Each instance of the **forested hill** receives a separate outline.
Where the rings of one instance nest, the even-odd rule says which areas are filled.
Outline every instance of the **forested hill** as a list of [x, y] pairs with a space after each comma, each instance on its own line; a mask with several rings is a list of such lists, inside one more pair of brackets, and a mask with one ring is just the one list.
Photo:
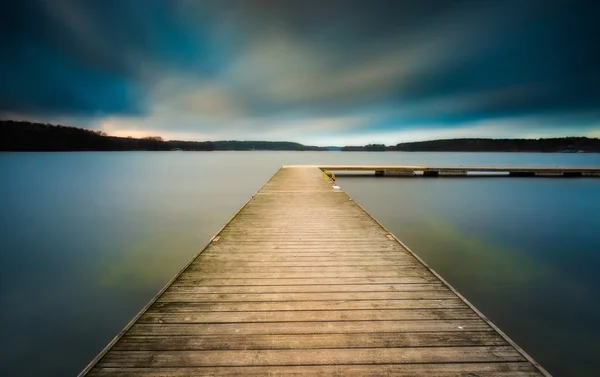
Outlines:
[[371, 144], [363, 146], [353, 146], [343, 147], [341, 151], [416, 151], [439, 152], [581, 152], [600, 152], [600, 139], [596, 138], [576, 137], [569, 137], [565, 138], [531, 139], [454, 139], [417, 142], [401, 143], [394, 146], [386, 146], [382, 144]]
[[149, 137], [138, 139], [129, 137], [125, 138], [109, 136], [102, 132], [72, 127], [28, 122], [4, 121], [0, 120], [0, 151], [121, 151], [144, 150], [152, 151], [185, 150], [201, 151], [234, 150], [284, 150], [297, 151], [324, 150], [324, 148], [309, 146], [291, 142], [241, 141], [165, 141], [158, 137]]
[[403, 151], [438, 151], [491, 152], [572, 152], [580, 151], [589, 152], [600, 152], [600, 139], [596, 138], [576, 137], [567, 137], [565, 138], [529, 139], [455, 139], [405, 143], [401, 143], [388, 148], [388, 150]]

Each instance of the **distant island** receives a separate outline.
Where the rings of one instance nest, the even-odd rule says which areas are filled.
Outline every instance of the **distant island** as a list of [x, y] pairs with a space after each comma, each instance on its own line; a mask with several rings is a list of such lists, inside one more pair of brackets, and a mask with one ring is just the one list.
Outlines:
[[439, 140], [416, 142], [400, 143], [394, 146], [387, 146], [383, 144], [370, 144], [363, 146], [347, 146], [340, 149], [343, 151], [375, 151], [379, 152], [392, 151], [421, 152], [539, 152], [552, 153], [558, 152], [569, 153], [600, 152], [600, 139], [596, 138], [578, 137], [566, 137], [564, 138], [522, 139], [491, 139], [471, 138]]
[[289, 151], [321, 151], [327, 149], [322, 147], [310, 146], [292, 142], [248, 141], [175, 141], [177, 140], [167, 141], [158, 136], [139, 138], [110, 136], [103, 132], [64, 126], [29, 122], [7, 121], [0, 121], [0, 151], [180, 151], [232, 151], [270, 150]]

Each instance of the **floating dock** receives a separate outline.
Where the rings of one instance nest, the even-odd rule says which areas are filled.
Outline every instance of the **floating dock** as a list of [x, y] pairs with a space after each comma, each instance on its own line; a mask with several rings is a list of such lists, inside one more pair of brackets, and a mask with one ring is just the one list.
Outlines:
[[322, 178], [322, 170], [316, 167], [282, 167], [266, 184], [211, 241], [130, 323], [82, 372], [80, 376], [243, 376], [301, 375], [332, 376], [363, 375], [376, 376], [449, 376], [466, 375], [489, 376], [548, 376], [547, 372], [447, 283], [341, 190]]
[[319, 167], [323, 169], [335, 172], [373, 172], [378, 176], [416, 176], [418, 175], [427, 177], [448, 176], [469, 176], [470, 174], [481, 176], [481, 174], [490, 175], [502, 175], [512, 177], [600, 177], [600, 167], [557, 167], [543, 166], [539, 167], [531, 166], [451, 166], [399, 165], [324, 165]]

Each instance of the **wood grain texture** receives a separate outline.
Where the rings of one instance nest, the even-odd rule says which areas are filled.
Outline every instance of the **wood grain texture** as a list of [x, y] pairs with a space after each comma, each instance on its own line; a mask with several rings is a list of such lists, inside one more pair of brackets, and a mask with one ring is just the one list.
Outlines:
[[415, 363], [429, 362], [433, 363], [448, 362], [508, 362], [523, 361], [524, 359], [514, 348], [505, 346], [482, 346], [478, 347], [440, 347], [366, 348], [319, 349], [265, 350], [241, 350], [173, 351], [121, 351], [109, 352], [98, 365], [106, 367], [139, 367], [148, 366], [153, 367], [200, 366], [239, 366], [254, 365], [258, 366], [297, 365], [373, 364], [386, 364]]
[[423, 375], [452, 376], [468, 374], [482, 376], [535, 376], [545, 374], [493, 327], [342, 191], [335, 189], [321, 178], [321, 171], [315, 167], [295, 168], [281, 168], [199, 255], [148, 307], [110, 348], [81, 375], [94, 376], [140, 376], [247, 375], [251, 376], [298, 375], [334, 376], [347, 375], [385, 376], [390, 375], [406, 376]]
[[397, 376], [402, 377], [425, 376], [452, 377], [462, 376], [495, 377], [530, 377], [539, 376], [539, 372], [531, 363], [521, 362], [506, 362], [498, 363], [488, 362], [486, 363], [451, 363], [429, 364], [381, 364], [359, 365], [330, 365], [308, 366], [267, 366], [221, 367], [133, 368], [109, 368], [99, 367], [94, 369], [89, 375], [95, 377], [133, 377], [137, 376], [152, 377], [178, 377], [201, 376], [316, 376], [320, 377], [333, 376], [365, 376], [369, 377], [384, 376]]
[[478, 315], [467, 309], [445, 309], [419, 309], [401, 310], [397, 309], [383, 310], [345, 310], [313, 311], [309, 310], [248, 312], [221, 312], [177, 313], [156, 311], [148, 311], [139, 319], [138, 323], [207, 323], [274, 322], [345, 321], [359, 321], [412, 320], [424, 320], [447, 319], [451, 320], [478, 319]]
[[185, 311], [189, 312], [196, 311], [213, 311], [218, 312], [241, 311], [284, 311], [307, 310], [347, 310], [380, 309], [384, 310], [391, 309], [417, 309], [440, 308], [460, 308], [465, 307], [464, 302], [457, 298], [442, 300], [340, 300], [318, 301], [242, 302], [157, 302], [151, 306], [151, 310], [168, 311]]
[[228, 350], [243, 349], [247, 350], [278, 349], [318, 349], [341, 348], [364, 348], [367, 343], [371, 348], [428, 347], [450, 347], [469, 346], [475, 344], [483, 346], [507, 346], [506, 341], [494, 332], [423, 332], [419, 333], [364, 333], [342, 334], [333, 333], [321, 334], [237, 334], [194, 336], [139, 336], [129, 335], [123, 338], [122, 342], [115, 345], [114, 350], [142, 351], [162, 350], [166, 351], [189, 350]]
[[445, 291], [445, 286], [439, 283], [417, 284], [362, 284], [354, 285], [350, 284], [310, 285], [258, 285], [210, 286], [206, 285], [200, 286], [195, 285], [175, 286], [170, 287], [166, 292], [181, 293], [210, 293], [214, 294], [233, 293], [237, 294], [292, 293], [333, 293], [356, 292], [368, 293], [379, 292], [398, 292], [421, 291]]
[[257, 323], [232, 323], [154, 324], [137, 323], [129, 330], [128, 334], [142, 336], [167, 335], [171, 336], [201, 334], [228, 334], [232, 333], [247, 334], [301, 334], [346, 333], [398, 332], [429, 332], [433, 331], [446, 332], [479, 331], [493, 331], [486, 323], [479, 319], [475, 320], [467, 319], [463, 320], [434, 320], [364, 321], [337, 321], [305, 322], [279, 322]]

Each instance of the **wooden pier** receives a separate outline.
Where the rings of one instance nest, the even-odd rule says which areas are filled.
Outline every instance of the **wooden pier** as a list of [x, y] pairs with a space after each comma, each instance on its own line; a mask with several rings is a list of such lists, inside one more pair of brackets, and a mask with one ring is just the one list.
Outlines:
[[82, 372], [79, 376], [180, 376], [208, 375], [247, 376], [291, 375], [448, 376], [466, 375], [489, 376], [533, 376], [549, 374], [347, 195], [323, 179], [318, 167], [283, 167], [271, 179], [212, 240]]
[[600, 177], [600, 167], [559, 167], [543, 166], [539, 167], [531, 166], [451, 166], [407, 165], [323, 165], [319, 168], [335, 172], [373, 172], [378, 176], [414, 176], [419, 175], [427, 177], [448, 176], [468, 176], [474, 173], [479, 176], [482, 174], [491, 175], [502, 175], [512, 177]]

